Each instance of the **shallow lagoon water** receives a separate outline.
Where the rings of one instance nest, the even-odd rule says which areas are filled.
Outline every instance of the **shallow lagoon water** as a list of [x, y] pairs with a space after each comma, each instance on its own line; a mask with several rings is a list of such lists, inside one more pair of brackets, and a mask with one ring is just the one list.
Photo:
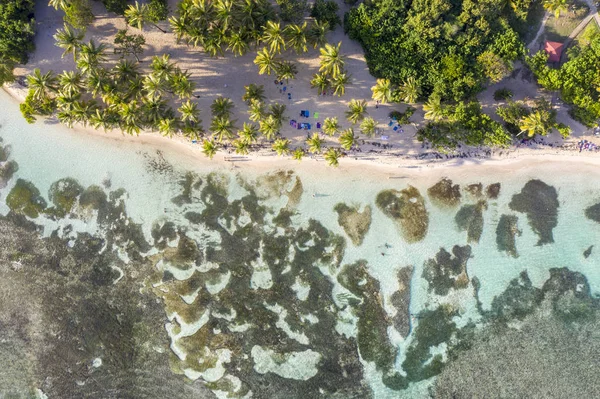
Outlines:
[[[202, 381], [218, 396], [225, 397], [227, 392], [240, 396], [273, 397], [251, 388], [254, 380], [245, 383], [241, 377], [274, 378], [274, 387], [288, 387], [281, 395], [338, 397], [413, 398], [433, 396], [436, 370], [431, 378], [407, 376], [403, 366], [408, 354], [417, 352], [419, 339], [415, 334], [426, 313], [447, 304], [453, 313], [450, 319], [459, 329], [472, 323], [496, 323], [489, 313], [493, 302], [525, 270], [534, 287], [541, 288], [551, 276], [550, 269], [565, 267], [586, 277], [591, 297], [600, 296], [600, 246], [586, 258], [583, 251], [600, 242], [600, 224], [586, 218], [584, 210], [600, 201], [600, 185], [593, 185], [599, 175], [568, 170], [568, 163], [560, 174], [540, 164], [506, 173], [480, 175], [467, 167], [448, 169], [444, 175], [461, 187], [461, 203], [445, 206], [433, 201], [426, 190], [440, 180], [440, 176], [426, 168], [414, 170], [403, 179], [389, 179], [368, 169], [347, 174], [324, 166], [320, 169], [299, 167], [292, 173], [275, 167], [270, 173], [241, 161], [236, 169], [216, 163], [199, 162], [172, 149], [90, 135], [43, 122], [28, 126], [20, 116], [16, 104], [0, 92], [0, 102], [6, 106], [0, 118], [0, 136], [20, 168], [0, 193], [0, 214], [7, 215], [10, 210], [5, 200], [19, 179], [30, 181], [47, 200], [52, 183], [69, 176], [85, 187], [98, 184], [108, 191], [124, 188], [127, 218], [139, 225], [152, 249], [139, 252], [142, 258], [154, 264], [155, 274], [147, 276], [147, 287], [164, 306], [164, 324], [155, 327], [170, 340], [172, 370], [193, 380]], [[542, 181], [556, 190], [558, 202], [557, 225], [551, 230], [554, 242], [541, 245], [525, 213], [511, 209], [511, 201], [532, 178]], [[385, 190], [404, 190], [411, 185], [422, 195], [430, 222], [423, 240], [409, 244], [402, 236], [401, 219], [395, 220], [376, 203], [377, 194]], [[325, 357], [309, 339], [325, 333], [318, 326], [331, 310], [332, 347], [348, 351], [344, 373], [351, 371], [361, 378], [336, 375], [346, 384], [336, 396], [324, 386], [304, 388], [303, 382], [320, 381]], [[371, 208], [371, 224], [360, 246], [354, 246], [337, 219], [336, 204]], [[264, 308], [277, 316], [237, 324], [234, 316], [223, 313], [234, 303], [236, 278], [246, 281], [239, 270], [253, 270], [249, 286], [238, 286], [252, 301], [253, 311]], [[45, 214], [35, 219], [46, 237], [70, 224], [74, 230], [103, 236], [104, 230], [92, 217], [84, 220], [76, 213], [54, 221]], [[483, 227], [478, 242], [468, 242], [466, 231], [459, 231], [455, 218], [462, 205], [472, 205], [484, 200]], [[257, 259], [230, 259], [218, 251], [228, 248], [228, 236], [250, 243], [258, 231], [263, 233]], [[503, 214], [517, 216], [516, 257], [498, 249], [496, 229]], [[471, 246], [464, 272], [446, 270], [439, 261], [431, 263], [443, 248], [450, 254], [456, 246]], [[397, 278], [400, 269], [413, 267], [409, 280], [408, 311], [402, 315], [393, 298], [403, 283]], [[427, 370], [437, 353], [446, 364], [448, 347], [461, 341], [455, 337], [426, 348], [430, 356], [418, 366]], [[282, 295], [274, 291], [278, 284], [287, 284], [291, 273], [298, 273], [292, 290], [298, 295], [282, 308], [276, 306]], [[425, 264], [430, 264], [437, 280], [447, 285], [445, 295], [437, 295], [424, 277]], [[201, 254], [185, 260], [173, 253], [186, 236]], [[363, 264], [368, 274], [356, 282], [342, 278], [345, 266]], [[283, 340], [246, 348], [241, 341], [255, 342], [253, 328]], [[305, 280], [317, 277], [324, 296], [323, 305], [313, 304], [305, 289], [318, 282]], [[187, 200], [178, 203], [189, 171], [201, 182], [190, 190]], [[172, 223], [175, 231], [161, 241], [153, 233], [153, 227]], [[465, 186], [482, 182], [484, 193], [479, 199], [467, 194]], [[498, 199], [486, 198], [484, 189], [492, 183], [501, 183]], [[404, 337], [393, 325], [395, 317], [410, 325], [410, 334]], [[379, 345], [368, 349], [355, 339], [363, 333]], [[276, 218], [282, 209], [290, 213], [290, 225], [280, 225]], [[312, 254], [303, 260], [298, 256], [323, 242], [322, 254]], [[388, 348], [395, 352], [390, 365], [379, 358]], [[368, 328], [361, 327], [360, 319], [380, 314]], [[209, 222], [207, 209], [219, 213], [214, 229]], [[113, 247], [126, 264], [130, 258], [123, 247]], [[303, 191], [299, 201], [291, 194], [299, 180]], [[337, 353], [328, 353], [328, 361], [342, 362]], [[219, 192], [225, 195], [227, 205], [217, 205]], [[286, 237], [288, 248], [277, 243], [280, 236]], [[375, 353], [370, 361], [363, 358], [368, 351]], [[396, 374], [395, 384], [383, 377]], [[189, 359], [197, 359], [203, 366], [191, 365]], [[307, 274], [308, 260], [316, 270]], [[238, 210], [234, 202], [248, 200]], [[292, 326], [287, 323], [296, 318], [303, 319]], [[260, 221], [253, 215], [264, 212]], [[273, 254], [264, 248], [273, 245]], [[355, 270], [348, 275], [361, 275]], [[473, 279], [479, 282], [477, 291]]]

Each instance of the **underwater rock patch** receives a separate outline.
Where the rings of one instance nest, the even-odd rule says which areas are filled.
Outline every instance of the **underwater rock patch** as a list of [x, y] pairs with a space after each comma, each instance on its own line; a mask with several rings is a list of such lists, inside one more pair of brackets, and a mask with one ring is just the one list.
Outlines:
[[[204, 178], [200, 194], [192, 197], [192, 205], [201, 202], [205, 207], [198, 218], [202, 220], [202, 228], [221, 237], [217, 244], [182, 242], [185, 231], [170, 230], [156, 237], [170, 236], [173, 231], [180, 239], [177, 253], [169, 248], [154, 259], [164, 270], [157, 273], [149, 284], [156, 296], [162, 300], [165, 311], [171, 319], [168, 328], [173, 349], [172, 366], [175, 371], [193, 380], [201, 379], [212, 389], [225, 391], [231, 396], [243, 396], [251, 392], [253, 397], [270, 398], [313, 397], [337, 395], [341, 397], [370, 397], [371, 393], [364, 382], [356, 341], [335, 332], [339, 310], [332, 297], [333, 284], [323, 270], [336, 273], [344, 254], [345, 240], [333, 234], [318, 222], [312, 219], [298, 226], [283, 222], [285, 234], [272, 223], [281, 210], [261, 205], [260, 198], [248, 182], [239, 181], [247, 192], [242, 198], [230, 201], [219, 179]], [[316, 353], [320, 358], [314, 363], [297, 365], [297, 372], [282, 369], [284, 363], [298, 353]], [[176, 264], [178, 258], [183, 258], [195, 269], [188, 278]], [[268, 270], [269, 283], [255, 287], [257, 270]], [[263, 365], [257, 365], [252, 357], [253, 347], [268, 355]], [[291, 378], [290, 372], [307, 379]], [[174, 273], [185, 280], [173, 279]]]
[[475, 184], [470, 184], [465, 187], [464, 190], [472, 197], [476, 199], [478, 199], [483, 196], [483, 184], [481, 183], [473, 183]]
[[376, 198], [376, 204], [383, 213], [394, 221], [395, 221], [403, 237], [408, 243], [412, 243], [420, 241], [424, 239], [427, 233], [429, 224], [429, 215], [425, 206], [425, 202], [418, 189], [409, 185], [407, 188], [400, 191], [396, 190], [385, 190], [380, 192]]
[[525, 185], [519, 194], [515, 194], [509, 204], [510, 209], [514, 211], [525, 213], [527, 216], [529, 224], [534, 232], [538, 235], [539, 239], [537, 245], [549, 244], [554, 242], [553, 235], [553, 228], [558, 224], [558, 206], [559, 208], [558, 195], [556, 189], [539, 180], [530, 180]]
[[343, 228], [345, 232], [350, 238], [355, 247], [361, 245], [366, 234], [369, 230], [371, 223], [371, 207], [367, 204], [361, 213], [359, 210], [359, 206], [357, 205], [351, 207], [343, 203], [339, 203], [333, 208], [338, 214], [338, 224]]
[[500, 193], [501, 187], [501, 183], [494, 183], [489, 185], [488, 185], [486, 189], [486, 196], [490, 199], [497, 199]]
[[460, 208], [455, 217], [455, 222], [460, 232], [461, 231], [467, 231], [467, 241], [470, 243], [478, 243], [483, 231], [484, 220], [483, 217], [483, 211], [487, 209], [487, 201], [480, 201], [476, 204], [465, 205]]
[[594, 245], [592, 245], [586, 249], [583, 254], [583, 255], [585, 259], [589, 258], [589, 257], [592, 253], [592, 252]]
[[13, 212], [27, 216], [31, 218], [37, 218], [46, 208], [47, 204], [44, 198], [40, 194], [39, 190], [35, 187], [33, 183], [23, 179], [18, 179], [15, 186], [11, 190], [6, 199], [6, 203]]
[[358, 317], [358, 347], [362, 358], [366, 361], [374, 362], [379, 370], [388, 370], [392, 368], [395, 360], [396, 350], [391, 344], [387, 332], [388, 322], [380, 292], [379, 282], [370, 276], [366, 268], [366, 261], [359, 261], [353, 264], [345, 265], [338, 276], [338, 282], [353, 294], [363, 300], [356, 308], [356, 313]]
[[453, 185], [453, 181], [447, 178], [443, 178], [437, 183], [428, 189], [427, 192], [433, 204], [437, 206], [442, 208], [447, 207], [454, 207], [460, 204], [461, 198], [460, 186], [457, 184]]
[[468, 260], [471, 256], [471, 245], [461, 246], [455, 245], [452, 249], [452, 254], [441, 248], [434, 258], [427, 260], [424, 264], [422, 276], [428, 283], [428, 288], [429, 292], [433, 292], [437, 295], [446, 296], [450, 289], [463, 289], [467, 287], [469, 283], [469, 279], [466, 268]]
[[179, 181], [179, 183], [182, 188], [182, 193], [171, 200], [175, 205], [180, 206], [191, 203], [193, 199], [192, 197], [195, 191], [199, 190], [203, 183], [203, 180], [199, 176], [192, 172], [187, 172]]
[[398, 273], [399, 288], [398, 291], [394, 292], [391, 297], [391, 304], [396, 308], [397, 312], [392, 319], [394, 327], [402, 337], [406, 337], [410, 334], [411, 328], [410, 306], [411, 288], [411, 281], [414, 270], [413, 266], [407, 266], [400, 269]]
[[83, 187], [74, 179], [70, 178], [65, 178], [57, 181], [52, 184], [49, 190], [48, 197], [50, 201], [54, 204], [54, 207], [48, 209], [47, 213], [56, 217], [61, 218], [65, 217], [69, 213], [71, 212], [78, 198], [84, 191]]
[[516, 246], [516, 236], [520, 236], [522, 232], [518, 228], [518, 216], [503, 214], [500, 218], [496, 230], [496, 243], [499, 252], [507, 252], [511, 257], [517, 258], [518, 254]]
[[600, 223], [600, 203], [593, 205], [585, 209], [585, 217], [595, 222]]
[[18, 170], [18, 165], [16, 161], [10, 160], [1, 165], [0, 166], [0, 188], [4, 188]]

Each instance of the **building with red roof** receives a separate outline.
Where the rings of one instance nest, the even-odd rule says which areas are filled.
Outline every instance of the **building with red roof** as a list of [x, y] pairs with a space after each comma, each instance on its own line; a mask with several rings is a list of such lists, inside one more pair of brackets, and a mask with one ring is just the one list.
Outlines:
[[547, 41], [545, 43], [544, 49], [549, 56], [548, 62], [559, 62], [561, 57], [561, 54], [563, 49], [563, 45], [562, 43]]

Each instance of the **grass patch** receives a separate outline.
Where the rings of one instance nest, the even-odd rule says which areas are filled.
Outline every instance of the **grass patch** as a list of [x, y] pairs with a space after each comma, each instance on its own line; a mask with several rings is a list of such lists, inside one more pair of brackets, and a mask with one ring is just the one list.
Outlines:
[[582, 48], [587, 47], [594, 38], [600, 34], [600, 28], [593, 18], [587, 25], [581, 33], [575, 37], [574, 41], [576, 45]]
[[544, 32], [544, 40], [559, 42], [564, 42], [575, 28], [576, 28], [589, 12], [589, 8], [583, 3], [576, 2], [570, 6], [568, 11], [564, 13], [557, 19], [551, 15], [546, 24]]

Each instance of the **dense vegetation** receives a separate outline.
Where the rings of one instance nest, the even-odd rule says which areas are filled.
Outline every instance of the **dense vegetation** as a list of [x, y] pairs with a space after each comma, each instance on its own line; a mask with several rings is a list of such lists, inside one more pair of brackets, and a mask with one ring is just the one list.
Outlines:
[[432, 93], [441, 96], [442, 100], [460, 101], [478, 92], [486, 81], [498, 82], [512, 70], [512, 63], [524, 54], [524, 47], [520, 37], [525, 26], [531, 4], [531, 0], [525, 0], [506, 2], [494, 0], [477, 1], [469, 0], [455, 1], [441, 0], [421, 1], [366, 1], [350, 11], [346, 16], [345, 27], [351, 38], [358, 40], [363, 46], [370, 71], [375, 77], [389, 79], [393, 84], [401, 85], [411, 79], [415, 79], [421, 99], [428, 98]]
[[34, 0], [0, 0], [0, 84], [14, 80], [13, 70], [17, 63], [26, 63], [28, 59], [28, 53], [34, 50], [33, 38], [34, 34], [34, 22], [33, 18]]
[[597, 123], [600, 115], [600, 37], [596, 37], [591, 40], [589, 46], [582, 48], [575, 47], [569, 54], [569, 60], [558, 69], [551, 68], [546, 64], [548, 57], [546, 53], [541, 51], [526, 60], [543, 88], [550, 90], [559, 90], [564, 101], [573, 105], [571, 116], [588, 126], [592, 126]]

